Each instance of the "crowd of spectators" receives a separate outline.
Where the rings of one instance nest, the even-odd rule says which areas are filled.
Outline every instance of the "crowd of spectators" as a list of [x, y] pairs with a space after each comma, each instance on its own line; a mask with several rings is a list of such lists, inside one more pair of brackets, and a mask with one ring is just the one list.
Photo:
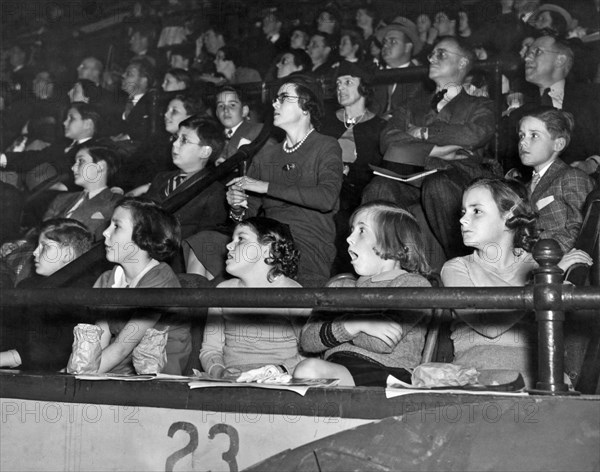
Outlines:
[[[474, 179], [516, 178], [527, 188], [543, 237], [555, 238], [569, 255], [582, 222], [585, 199], [600, 179], [600, 0], [547, 3], [537, 0], [500, 0], [493, 2], [414, 2], [401, 9], [387, 3], [339, 1], [302, 4], [302, 8], [286, 9], [286, 3], [248, 7], [241, 16], [239, 6], [217, 11], [199, 2], [176, 0], [163, 3], [134, 2], [130, 14], [102, 30], [84, 34], [85, 28], [54, 20], [38, 31], [16, 36], [3, 43], [1, 77], [0, 189], [2, 193], [1, 265], [3, 286], [16, 286], [33, 276], [40, 227], [48, 217], [74, 219], [86, 226], [92, 238], [99, 242], [121, 197], [145, 197], [159, 203], [215, 169], [258, 135], [265, 124], [275, 124], [271, 136], [247, 172], [215, 182], [176, 212], [184, 244], [171, 263], [176, 271], [194, 273], [219, 281], [226, 276], [225, 264], [234, 223], [261, 214], [287, 224], [300, 252], [298, 280], [304, 286], [323, 286], [329, 277], [352, 270], [354, 261], [346, 243], [352, 213], [361, 205], [384, 200], [409, 211], [421, 228], [425, 253], [431, 267], [438, 272], [447, 261], [471, 253], [463, 232], [464, 194]], [[427, 74], [387, 83], [372, 81], [382, 71], [424, 67]], [[480, 62], [497, 59], [509, 65], [499, 85]], [[408, 182], [391, 179], [417, 173], [424, 175]], [[60, 18], [59, 4], [51, 11]], [[494, 132], [500, 145], [493, 149]]]

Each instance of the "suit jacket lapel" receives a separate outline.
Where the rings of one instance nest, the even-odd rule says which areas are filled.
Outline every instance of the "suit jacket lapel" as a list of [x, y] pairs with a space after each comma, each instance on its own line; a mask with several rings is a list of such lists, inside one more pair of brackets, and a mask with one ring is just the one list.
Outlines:
[[557, 176], [564, 172], [564, 171], [567, 166], [559, 157], [549, 168], [546, 172], [542, 177], [531, 196], [532, 202], [535, 202], [537, 198], [541, 195], [543, 195], [550, 186]]

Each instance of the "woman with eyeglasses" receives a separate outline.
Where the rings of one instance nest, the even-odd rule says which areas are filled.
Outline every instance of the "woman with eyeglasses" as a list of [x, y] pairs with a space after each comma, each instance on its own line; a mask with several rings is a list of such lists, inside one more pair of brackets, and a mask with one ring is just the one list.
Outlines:
[[246, 176], [238, 177], [228, 183], [227, 201], [231, 208], [230, 216], [238, 221], [257, 214], [261, 208], [265, 216], [288, 224], [301, 253], [299, 266], [298, 281], [305, 287], [323, 286], [330, 276], [331, 265], [335, 256], [335, 229], [334, 216], [338, 209], [343, 172], [341, 149], [336, 139], [322, 135], [314, 129], [319, 125], [323, 111], [322, 92], [317, 82], [311, 77], [300, 74], [294, 74], [278, 88], [277, 96], [273, 99], [274, 119], [273, 124], [283, 130], [286, 135], [282, 143], [265, 148], [253, 159]]

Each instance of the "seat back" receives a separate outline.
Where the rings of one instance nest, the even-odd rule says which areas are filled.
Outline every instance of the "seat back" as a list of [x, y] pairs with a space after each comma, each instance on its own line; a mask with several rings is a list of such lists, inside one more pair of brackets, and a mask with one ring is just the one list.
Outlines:
[[[207, 312], [207, 308], [200, 308], [188, 307], [190, 314], [195, 316], [190, 316], [190, 320], [192, 340], [192, 351], [187, 363], [183, 371], [183, 375], [193, 375], [193, 369], [202, 370], [199, 359], [199, 355], [202, 344]], [[177, 276], [180, 282], [182, 288], [188, 289], [203, 288], [209, 288], [214, 287], [213, 283], [201, 275], [194, 274], [178, 273]], [[201, 312], [205, 316], [196, 316]]]
[[584, 220], [574, 247], [585, 251], [593, 258], [593, 266], [576, 265], [569, 269], [565, 275], [565, 279], [576, 285], [585, 285], [600, 286], [600, 188], [597, 188], [589, 194], [584, 207], [585, 211]]
[[[432, 309], [432, 316], [429, 323], [421, 359], [421, 363], [436, 362], [449, 362], [452, 360], [448, 358], [448, 349], [450, 349], [449, 354], [452, 355], [452, 345], [448, 336], [448, 329], [443, 322], [446, 317], [444, 309]], [[443, 283], [438, 273], [431, 273], [428, 278], [433, 288], [439, 288], [443, 287]]]

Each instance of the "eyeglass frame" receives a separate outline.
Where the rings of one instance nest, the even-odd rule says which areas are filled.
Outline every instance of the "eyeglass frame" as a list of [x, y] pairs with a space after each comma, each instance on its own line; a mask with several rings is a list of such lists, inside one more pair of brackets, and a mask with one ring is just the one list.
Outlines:
[[[291, 95], [285, 94], [280, 94], [276, 96], [271, 100], [273, 106], [277, 101], [281, 107], [286, 100], [290, 103], [297, 103], [298, 101], [303, 99], [303, 97]], [[289, 99], [295, 99], [295, 102], [294, 100], [290, 101]]]
[[[433, 50], [426, 56], [428, 61], [431, 63], [431, 60], [434, 56], [438, 62], [444, 60], [448, 57], [443, 55], [445, 55], [450, 54], [465, 58], [466, 56], [462, 54], [442, 48], [438, 48]], [[440, 59], [440, 55], [442, 56]]]
[[545, 53], [549, 53], [560, 54], [562, 52], [543, 48], [537, 46], [534, 48], [530, 47], [528, 47], [524, 55], [524, 58], [531, 57], [529, 56], [536, 58], [540, 56]]
[[194, 142], [188, 141], [186, 136], [185, 135], [181, 135], [173, 134], [171, 137], [170, 141], [172, 145], [176, 143], [177, 142], [181, 142], [181, 146], [184, 146], [188, 144], [194, 144], [196, 145], [203, 146], [202, 142]]

